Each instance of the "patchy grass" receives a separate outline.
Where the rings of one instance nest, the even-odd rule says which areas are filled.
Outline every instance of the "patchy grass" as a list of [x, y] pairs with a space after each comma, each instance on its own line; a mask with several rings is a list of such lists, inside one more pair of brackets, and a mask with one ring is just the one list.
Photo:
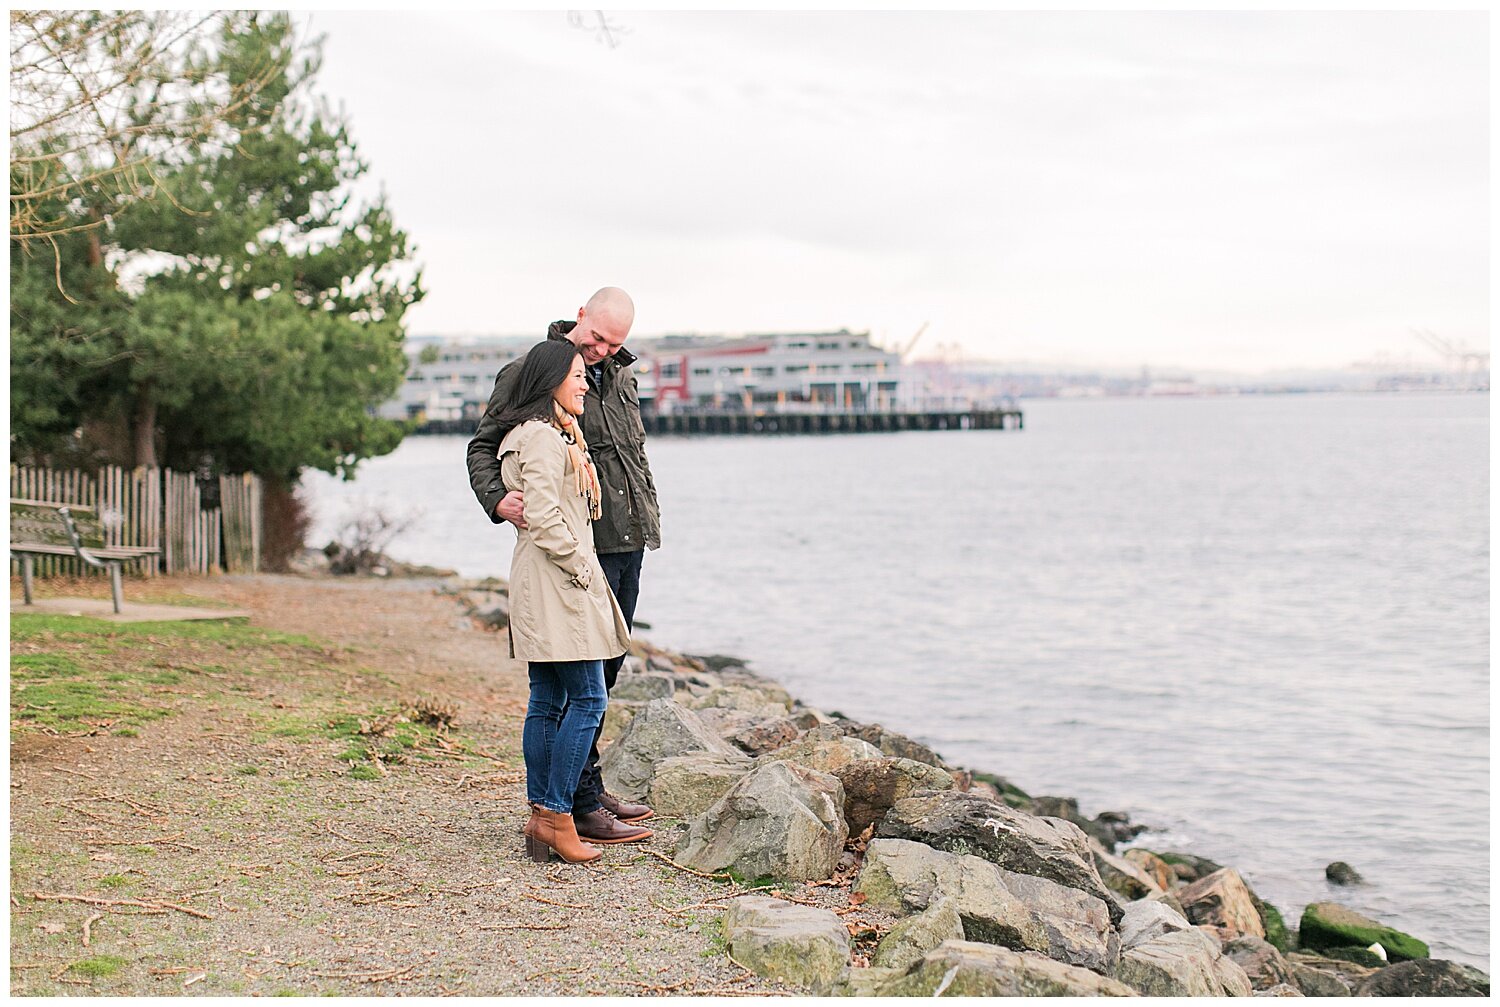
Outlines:
[[113, 955], [99, 955], [74, 963], [69, 970], [93, 978], [103, 978], [113, 975], [129, 963], [127, 959]]
[[232, 650], [240, 646], [257, 645], [279, 645], [310, 648], [322, 653], [327, 647], [303, 635], [289, 634], [252, 626], [243, 618], [211, 620], [118, 623], [84, 617], [31, 614], [17, 614], [12, 616], [11, 637], [13, 643], [43, 639], [74, 640], [103, 637], [121, 641], [190, 640], [225, 644]]
[[432, 757], [423, 749], [434, 744], [441, 732], [430, 726], [413, 722], [402, 710], [378, 711], [366, 716], [344, 715], [335, 717], [325, 722], [325, 737], [345, 741], [345, 748], [339, 756], [340, 761], [356, 764], [372, 760], [372, 749], [386, 764], [397, 764], [413, 759], [428, 759]]
[[12, 617], [11, 702], [13, 724], [17, 729], [35, 728], [52, 734], [113, 727], [116, 734], [136, 736], [141, 725], [172, 713], [184, 692], [202, 697], [251, 691], [264, 676], [328, 667], [329, 650], [310, 638], [252, 627], [245, 621], [118, 624], [91, 618], [23, 614]]

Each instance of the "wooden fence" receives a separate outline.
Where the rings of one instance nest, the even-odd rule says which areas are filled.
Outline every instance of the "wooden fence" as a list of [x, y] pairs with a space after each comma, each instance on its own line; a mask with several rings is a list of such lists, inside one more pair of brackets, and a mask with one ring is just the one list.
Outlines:
[[[108, 545], [155, 546], [162, 549], [161, 557], [133, 564], [144, 574], [205, 574], [221, 570], [229, 572], [258, 572], [263, 534], [262, 483], [254, 474], [219, 477], [220, 508], [204, 508], [203, 489], [196, 476], [163, 469], [104, 467], [96, 473], [11, 466], [11, 497], [90, 507], [99, 515]], [[97, 573], [73, 557], [36, 557], [36, 572], [38, 576], [61, 575], [79, 576]], [[12, 572], [18, 571], [18, 561], [12, 560]]]

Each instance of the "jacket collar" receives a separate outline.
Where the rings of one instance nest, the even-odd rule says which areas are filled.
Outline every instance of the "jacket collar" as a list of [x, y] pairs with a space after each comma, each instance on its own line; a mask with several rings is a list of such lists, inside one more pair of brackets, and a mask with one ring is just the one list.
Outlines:
[[[638, 360], [638, 356], [623, 346], [611, 356], [601, 362], [606, 369], [611, 371], [618, 367], [629, 367]], [[567, 340], [567, 336], [576, 326], [576, 321], [568, 320], [559, 320], [552, 323], [548, 328], [547, 339]]]

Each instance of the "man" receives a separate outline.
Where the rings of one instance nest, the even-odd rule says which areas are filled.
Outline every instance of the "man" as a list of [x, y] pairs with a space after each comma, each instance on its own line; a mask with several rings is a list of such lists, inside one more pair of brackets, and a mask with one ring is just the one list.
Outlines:
[[[576, 322], [558, 321], [549, 326], [548, 339], [569, 340], [582, 355], [589, 378], [582, 427], [603, 492], [602, 518], [592, 526], [599, 560], [628, 625], [633, 625], [644, 550], [659, 548], [659, 515], [656, 490], [645, 451], [636, 380], [629, 366], [638, 358], [623, 347], [634, 318], [634, 304], [622, 289], [608, 286], [597, 291], [578, 312]], [[472, 491], [493, 522], [507, 521], [525, 529], [522, 492], [506, 489], [501, 479], [497, 450], [508, 431], [494, 419], [510, 401], [521, 361], [517, 358], [499, 371], [487, 409], [466, 451]], [[648, 806], [623, 802], [605, 791], [598, 765], [597, 733], [573, 801], [577, 834], [587, 842], [610, 844], [645, 840], [652, 831], [633, 824], [654, 814]], [[624, 656], [604, 662], [605, 688], [613, 688]]]

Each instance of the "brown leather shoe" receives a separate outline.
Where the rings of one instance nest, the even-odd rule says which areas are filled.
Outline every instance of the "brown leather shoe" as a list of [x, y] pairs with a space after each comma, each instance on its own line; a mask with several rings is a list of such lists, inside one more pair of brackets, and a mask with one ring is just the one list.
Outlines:
[[590, 843], [608, 845], [642, 841], [650, 838], [654, 834], [651, 830], [623, 823], [606, 808], [601, 808], [582, 816], [574, 814], [573, 818], [578, 837]]
[[531, 860], [545, 864], [553, 851], [568, 863], [584, 863], [597, 860], [603, 853], [591, 845], [581, 842], [576, 832], [571, 814], [555, 812], [538, 806], [536, 824], [532, 834], [526, 836], [525, 849]]
[[599, 798], [600, 804], [621, 822], [630, 823], [641, 821], [652, 817], [655, 813], [650, 807], [643, 804], [627, 803], [604, 791]]

